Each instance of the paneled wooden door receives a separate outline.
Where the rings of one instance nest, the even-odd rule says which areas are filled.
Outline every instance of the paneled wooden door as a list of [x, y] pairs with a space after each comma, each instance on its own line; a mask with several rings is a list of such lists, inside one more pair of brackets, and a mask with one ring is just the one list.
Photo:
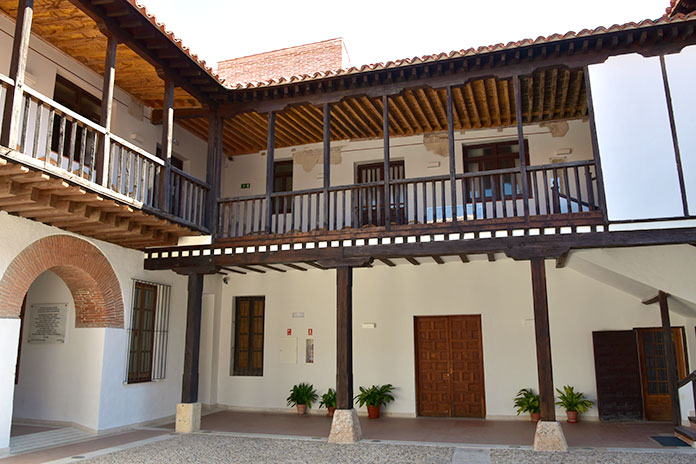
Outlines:
[[414, 326], [415, 330], [417, 391], [417, 414], [423, 416], [440, 416], [485, 418], [485, 400], [481, 320], [481, 315], [460, 315], [458, 316], [433, 316], [415, 317]]
[[[672, 417], [671, 403], [668, 389], [666, 353], [663, 336], [661, 328], [647, 328], [645, 329], [637, 329], [637, 336], [640, 359], [640, 364], [645, 414], [646, 420], [661, 421], [670, 421]], [[672, 337], [675, 347], [676, 361], [679, 379], [684, 378], [686, 374], [685, 355], [683, 340], [683, 329], [672, 327]]]

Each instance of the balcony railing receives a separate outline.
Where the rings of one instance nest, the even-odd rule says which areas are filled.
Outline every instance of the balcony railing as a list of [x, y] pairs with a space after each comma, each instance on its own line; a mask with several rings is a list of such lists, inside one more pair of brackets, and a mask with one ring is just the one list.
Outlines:
[[486, 224], [518, 224], [533, 220], [542, 225], [546, 222], [566, 222], [576, 219], [602, 219], [594, 160], [566, 163], [527, 167], [528, 199], [523, 195], [522, 168], [515, 168], [455, 175], [454, 195], [457, 201], [453, 208], [451, 178], [443, 176], [394, 180], [390, 182], [388, 207], [385, 203], [384, 183], [380, 182], [330, 187], [327, 198], [322, 188], [272, 194], [269, 213], [264, 195], [219, 200], [218, 238], [234, 238], [252, 235], [297, 235], [388, 226], [396, 230], [456, 226], [464, 229], [468, 226], [480, 227]]
[[[167, 211], [160, 207], [158, 192], [166, 170], [164, 161], [114, 134], [110, 134], [106, 129], [32, 89], [23, 86], [23, 102], [19, 116], [18, 160], [114, 198], [143, 208], [161, 212], [183, 224], [201, 230], [206, 230], [205, 206], [210, 192], [209, 185], [174, 167], [170, 169], [170, 178], [166, 180], [171, 201]], [[0, 110], [2, 110], [8, 91], [14, 84], [10, 78], [0, 75]], [[103, 146], [108, 136], [108, 142], [105, 156]], [[102, 172], [104, 164], [108, 167]]]

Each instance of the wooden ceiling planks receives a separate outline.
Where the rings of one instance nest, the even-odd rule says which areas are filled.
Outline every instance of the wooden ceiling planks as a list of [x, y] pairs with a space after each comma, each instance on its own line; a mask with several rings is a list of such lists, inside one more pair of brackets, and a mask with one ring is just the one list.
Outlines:
[[[521, 77], [522, 112], [525, 123], [545, 122], [554, 120], [584, 117], [587, 113], [587, 107], [583, 71], [577, 69], [554, 68], [538, 70], [533, 75]], [[455, 130], [466, 130], [516, 125], [513, 79], [499, 79], [490, 76], [471, 81], [452, 89]], [[423, 87], [406, 90], [400, 94], [389, 96], [390, 136], [397, 137], [447, 130], [446, 90]], [[382, 138], [382, 99], [364, 96], [345, 98], [331, 106], [331, 140]], [[276, 132], [276, 148], [322, 142], [323, 134], [323, 108], [306, 103], [291, 106], [277, 113]], [[225, 122], [224, 151], [229, 155], [254, 153], [267, 149], [267, 116], [256, 112], [239, 114]], [[193, 119], [182, 119], [177, 122], [201, 137], [207, 132], [207, 120], [201, 118], [199, 123], [192, 123]]]

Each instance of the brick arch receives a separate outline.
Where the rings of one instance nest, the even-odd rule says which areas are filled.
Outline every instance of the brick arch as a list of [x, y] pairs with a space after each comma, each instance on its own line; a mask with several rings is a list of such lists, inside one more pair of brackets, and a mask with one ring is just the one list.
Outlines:
[[76, 312], [76, 327], [104, 327], [123, 328], [124, 310], [121, 290], [117, 277], [106, 257], [92, 244], [84, 240], [66, 235], [54, 235], [37, 240], [19, 253], [9, 265], [0, 282], [0, 318], [19, 318], [22, 302], [30, 286], [39, 275], [49, 270], [58, 275], [66, 284], [73, 296]]

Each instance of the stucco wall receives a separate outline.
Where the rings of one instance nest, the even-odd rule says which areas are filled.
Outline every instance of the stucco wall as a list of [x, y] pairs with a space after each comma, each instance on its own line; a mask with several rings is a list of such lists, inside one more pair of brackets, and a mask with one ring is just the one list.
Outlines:
[[[395, 384], [397, 400], [387, 408], [387, 412], [415, 415], [415, 378], [413, 317], [418, 315], [481, 314], [487, 417], [515, 417], [511, 399], [521, 387], [537, 387], [535, 344], [529, 263], [502, 259], [492, 263], [480, 258], [464, 265], [457, 259], [441, 266], [422, 258], [423, 265], [417, 267], [404, 263], [392, 269], [378, 263], [374, 268], [355, 270], [353, 291], [354, 331], [354, 386], [390, 383]], [[298, 272], [234, 275], [223, 288], [219, 328], [220, 333], [217, 398], [211, 397], [209, 401], [236, 408], [285, 409], [285, 397], [292, 385], [303, 381], [312, 382], [321, 393], [335, 384], [335, 271]], [[570, 383], [596, 400], [592, 331], [615, 330], [660, 326], [659, 310], [641, 304], [639, 299], [568, 268], [556, 269], [552, 260], [547, 266], [554, 381], [557, 387]], [[230, 377], [234, 305], [234, 296], [266, 296], [264, 363], [264, 377]], [[279, 353], [288, 328], [297, 339], [298, 364], [281, 364]], [[316, 364], [304, 363], [304, 348], [308, 328], [312, 328], [316, 345]], [[672, 325], [685, 325], [687, 332], [693, 331], [696, 320], [672, 314]], [[362, 328], [362, 323], [376, 323], [376, 329]], [[292, 312], [304, 312], [304, 318], [292, 318]], [[598, 415], [595, 407], [587, 417]], [[694, 341], [690, 335], [688, 342], [691, 349]], [[204, 332], [203, 340], [212, 335]]]
[[[126, 249], [107, 243], [78, 236], [59, 229], [9, 215], [3, 212], [0, 216], [0, 240], [4, 244], [0, 249], [0, 276], [18, 253], [39, 238], [55, 234], [68, 234], [87, 240], [101, 250], [111, 264], [118, 278], [126, 310], [125, 321], [129, 324], [133, 278], [170, 285], [172, 289], [169, 325], [169, 340], [167, 356], [167, 374], [165, 380], [129, 385], [124, 383], [127, 351], [127, 334], [125, 329], [75, 329], [71, 326], [70, 334], [72, 341], [97, 352], [89, 355], [92, 360], [96, 355], [101, 361], [91, 360], [89, 378], [96, 398], [92, 403], [87, 421], [81, 413], [73, 419], [61, 419], [54, 413], [56, 406], [31, 410], [33, 416], [46, 420], [69, 420], [88, 428], [102, 430], [171, 416], [174, 412], [174, 406], [180, 399], [184, 339], [187, 289], [187, 279], [168, 271], [144, 271], [143, 266], [144, 255], [140, 252]], [[13, 356], [12, 369], [0, 371], [0, 385], [14, 384], [14, 360]], [[34, 298], [56, 302], [51, 296], [57, 290], [40, 287], [47, 291], [32, 292]], [[69, 396], [67, 384], [58, 390], [52, 400], [59, 401]], [[67, 363], [79, 362], [86, 354], [75, 355]], [[11, 414], [11, 409], [2, 409], [0, 413], [0, 422], [5, 419], [5, 414]], [[86, 331], [86, 335], [75, 335], [79, 331]], [[23, 374], [28, 369], [23, 361]]]
[[[32, 35], [30, 42], [30, 48], [27, 61], [27, 74], [26, 85], [52, 99], [54, 92], [56, 73], [100, 99], [103, 77], [37, 37]], [[143, 118], [136, 118], [128, 112], [132, 97], [117, 86], [115, 90], [112, 119], [112, 132], [154, 155], [156, 154], [157, 143], [161, 141], [162, 126], [151, 125], [149, 121], [149, 111], [145, 110]], [[184, 160], [184, 169], [199, 179], [205, 180], [205, 168], [208, 144], [175, 124], [173, 133], [176, 140], [173, 150], [177, 156]], [[0, 57], [0, 73], [8, 75], [15, 23], [4, 14], [0, 14]], [[118, 75], [118, 57], [116, 71]], [[137, 140], [131, 136], [137, 134]]]

